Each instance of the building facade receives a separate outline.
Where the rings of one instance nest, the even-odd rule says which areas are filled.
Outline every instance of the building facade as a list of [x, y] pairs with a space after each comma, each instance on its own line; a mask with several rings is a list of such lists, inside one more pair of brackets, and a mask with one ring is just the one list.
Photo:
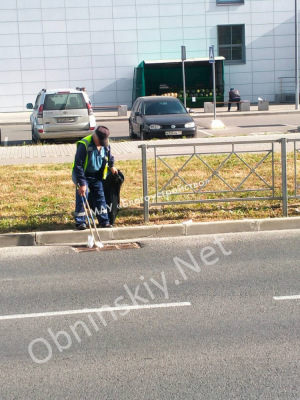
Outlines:
[[131, 107], [134, 68], [143, 60], [179, 59], [181, 55], [181, 46], [185, 44], [188, 58], [208, 57], [209, 46], [215, 45], [216, 54], [225, 56], [225, 95], [231, 86], [238, 88], [243, 98], [255, 102], [259, 97], [273, 101], [288, 79], [295, 76], [295, 0], [67, 0], [0, 0], [0, 112], [25, 110], [26, 103], [35, 101], [37, 93], [43, 88], [56, 88], [85, 86], [94, 105], [109, 105], [126, 104]]

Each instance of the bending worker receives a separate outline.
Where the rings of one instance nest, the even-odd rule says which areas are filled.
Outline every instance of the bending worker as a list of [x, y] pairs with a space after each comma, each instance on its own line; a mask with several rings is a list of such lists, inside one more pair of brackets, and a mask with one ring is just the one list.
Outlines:
[[73, 166], [72, 179], [76, 186], [76, 197], [75, 220], [77, 229], [82, 230], [86, 230], [86, 217], [83, 204], [83, 195], [90, 196], [101, 228], [106, 228], [111, 227], [108, 216], [103, 187], [103, 180], [107, 176], [108, 166], [113, 174], [117, 173], [117, 170], [114, 166], [114, 157], [112, 156], [108, 138], [110, 134], [109, 129], [103, 126], [98, 126], [92, 135], [88, 136], [77, 142], [77, 150]]

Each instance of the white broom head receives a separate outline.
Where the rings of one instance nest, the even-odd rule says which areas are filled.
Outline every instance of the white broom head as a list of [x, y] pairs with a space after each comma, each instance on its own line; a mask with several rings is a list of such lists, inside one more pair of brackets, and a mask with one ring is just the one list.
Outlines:
[[92, 235], [90, 235], [88, 236], [87, 247], [89, 248], [93, 248], [94, 246], [94, 239]]
[[102, 242], [98, 241], [95, 242], [96, 247], [101, 248], [105, 247], [104, 246]]

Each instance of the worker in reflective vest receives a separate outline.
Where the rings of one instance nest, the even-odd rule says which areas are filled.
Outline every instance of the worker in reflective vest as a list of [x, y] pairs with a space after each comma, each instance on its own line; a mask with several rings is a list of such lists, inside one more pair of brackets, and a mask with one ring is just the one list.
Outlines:
[[88, 136], [77, 142], [77, 149], [73, 166], [72, 175], [72, 179], [76, 186], [76, 196], [75, 221], [77, 229], [82, 230], [86, 229], [86, 218], [83, 205], [83, 195], [90, 196], [101, 228], [107, 228], [111, 227], [108, 216], [103, 187], [103, 181], [106, 177], [109, 168], [114, 175], [118, 171], [114, 166], [114, 157], [112, 156], [108, 138], [110, 134], [109, 129], [103, 126], [98, 126], [92, 135]]

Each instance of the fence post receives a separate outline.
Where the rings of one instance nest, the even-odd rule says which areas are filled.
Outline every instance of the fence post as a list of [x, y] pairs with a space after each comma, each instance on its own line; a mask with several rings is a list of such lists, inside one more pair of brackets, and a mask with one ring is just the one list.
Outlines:
[[286, 138], [282, 138], [281, 141], [281, 152], [282, 172], [282, 202], [283, 216], [286, 217], [288, 216], [288, 200], [287, 179], [287, 152], [286, 145], [287, 141]]
[[144, 215], [144, 222], [149, 222], [149, 204], [148, 189], [148, 185], [147, 166], [147, 156], [146, 149], [147, 151], [147, 146], [148, 145], [145, 144], [141, 145], [142, 153], [142, 165], [143, 185], [143, 195]]

